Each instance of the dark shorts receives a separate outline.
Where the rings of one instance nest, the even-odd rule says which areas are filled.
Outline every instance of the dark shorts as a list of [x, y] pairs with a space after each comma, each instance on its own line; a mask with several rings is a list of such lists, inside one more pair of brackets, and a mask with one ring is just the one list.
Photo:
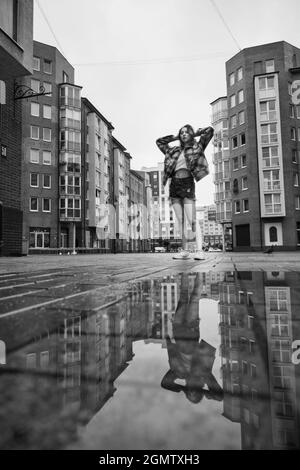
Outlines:
[[169, 197], [172, 198], [177, 198], [182, 199], [186, 198], [190, 199], [195, 200], [195, 184], [193, 176], [189, 176], [189, 177], [182, 178], [178, 178], [172, 177], [169, 192]]

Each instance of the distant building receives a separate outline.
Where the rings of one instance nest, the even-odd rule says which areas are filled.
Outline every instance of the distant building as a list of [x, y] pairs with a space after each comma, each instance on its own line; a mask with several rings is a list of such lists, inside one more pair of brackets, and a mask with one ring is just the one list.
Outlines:
[[84, 173], [82, 182], [83, 190], [83, 215], [82, 219], [83, 229], [83, 246], [93, 248], [111, 249], [111, 241], [115, 239], [114, 214], [113, 215], [112, 174], [111, 156], [112, 150], [112, 136], [113, 126], [87, 98], [82, 98], [82, 152]]
[[152, 189], [153, 200], [152, 217], [153, 222], [151, 238], [154, 245], [163, 244], [170, 248], [181, 243], [180, 232], [171, 203], [169, 200], [169, 182], [167, 182], [165, 186], [162, 184], [163, 176], [163, 163], [159, 163], [154, 167], [142, 167], [141, 171], [147, 172], [150, 178], [150, 182]]
[[196, 207], [196, 215], [197, 223], [199, 223], [201, 229], [202, 239], [202, 244], [207, 246], [211, 246], [218, 247], [219, 245], [223, 245], [223, 235], [222, 228], [221, 224], [217, 222], [216, 218], [217, 216], [216, 209], [216, 205], [211, 205], [207, 206], [200, 206]]
[[113, 159], [114, 167], [113, 171], [114, 177], [114, 199], [116, 223], [116, 252], [129, 252], [129, 215], [130, 193], [130, 163], [131, 155], [127, 152], [125, 147], [113, 136]]
[[14, 1], [10, 0], [1, 0], [0, 5], [0, 158], [1, 162], [0, 167], [0, 255], [21, 255], [23, 251], [22, 246], [22, 221], [23, 217], [22, 208], [21, 176], [22, 172], [22, 101], [21, 97], [26, 91], [22, 84], [23, 77], [32, 74], [33, 26], [33, 0]]

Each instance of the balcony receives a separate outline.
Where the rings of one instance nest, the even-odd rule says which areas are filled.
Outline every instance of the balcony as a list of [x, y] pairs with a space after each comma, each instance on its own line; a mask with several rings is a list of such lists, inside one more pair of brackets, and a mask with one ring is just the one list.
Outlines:
[[81, 101], [82, 100], [73, 98], [65, 97], [61, 97], [60, 100], [60, 106], [63, 107], [71, 107], [81, 109]]
[[77, 120], [66, 118], [61, 118], [60, 121], [60, 127], [63, 128], [69, 128], [79, 130], [81, 129], [81, 122]]
[[76, 142], [72, 141], [60, 141], [60, 150], [62, 151], [77, 152], [81, 152], [81, 143]]
[[278, 180], [276, 181], [264, 181], [264, 191], [276, 191], [281, 189], [280, 186], [280, 181]]
[[218, 223], [222, 223], [231, 222], [232, 220], [232, 211], [225, 211], [227, 212], [222, 211], [221, 212], [216, 214], [216, 220]]
[[220, 120], [225, 119], [228, 117], [228, 110], [226, 109], [227, 110], [222, 110], [218, 112], [212, 114], [211, 117], [211, 122], [214, 123], [215, 123]]

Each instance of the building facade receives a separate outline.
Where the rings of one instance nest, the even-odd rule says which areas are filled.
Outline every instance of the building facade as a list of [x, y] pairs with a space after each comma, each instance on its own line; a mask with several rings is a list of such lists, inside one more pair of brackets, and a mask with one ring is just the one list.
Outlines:
[[213, 160], [214, 168], [215, 200], [216, 210], [216, 220], [222, 227], [222, 240], [223, 250], [232, 250], [232, 200], [230, 164], [229, 139], [228, 136], [228, 114], [227, 97], [221, 97], [211, 103], [212, 111], [212, 125], [214, 128], [213, 146], [214, 150]]
[[56, 48], [34, 41], [33, 60], [33, 76], [24, 80], [24, 84], [38, 95], [23, 103], [23, 130], [22, 189], [24, 254], [28, 252], [43, 249], [74, 247], [79, 244], [80, 234], [79, 225], [81, 221], [81, 102], [80, 97], [81, 87], [74, 85], [74, 69]]
[[3, 0], [0, 4], [0, 150], [0, 157], [1, 161], [0, 168], [0, 255], [22, 255], [22, 221], [23, 217], [22, 208], [21, 176], [22, 172], [22, 102], [21, 98], [25, 88], [21, 87], [23, 77], [32, 74], [33, 28], [33, 0], [20, 1], [12, 0]]
[[82, 153], [84, 173], [82, 185], [83, 199], [83, 214], [82, 219], [83, 225], [82, 238], [83, 246], [91, 248], [99, 248], [107, 250], [111, 250], [111, 240], [115, 239], [114, 227], [113, 208], [111, 204], [111, 159], [112, 137], [113, 126], [94, 106], [87, 98], [82, 98]]
[[300, 107], [292, 101], [293, 83], [300, 78], [300, 49], [283, 41], [244, 49], [233, 57], [226, 63], [227, 99], [229, 129], [228, 133], [230, 157], [230, 190], [232, 194], [232, 233], [234, 250], [259, 250], [272, 245], [279, 249], [290, 250], [300, 248], [300, 206], [299, 175]]

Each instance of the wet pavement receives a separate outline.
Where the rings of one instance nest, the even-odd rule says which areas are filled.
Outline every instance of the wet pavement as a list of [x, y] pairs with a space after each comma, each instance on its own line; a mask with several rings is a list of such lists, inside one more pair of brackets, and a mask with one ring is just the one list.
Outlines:
[[297, 255], [253, 256], [211, 254], [203, 261], [173, 261], [166, 255], [65, 258], [58, 263], [57, 257], [14, 259], [0, 263], [0, 449], [262, 449], [300, 449], [299, 409], [300, 387], [300, 358], [295, 341], [300, 340], [300, 269]]

